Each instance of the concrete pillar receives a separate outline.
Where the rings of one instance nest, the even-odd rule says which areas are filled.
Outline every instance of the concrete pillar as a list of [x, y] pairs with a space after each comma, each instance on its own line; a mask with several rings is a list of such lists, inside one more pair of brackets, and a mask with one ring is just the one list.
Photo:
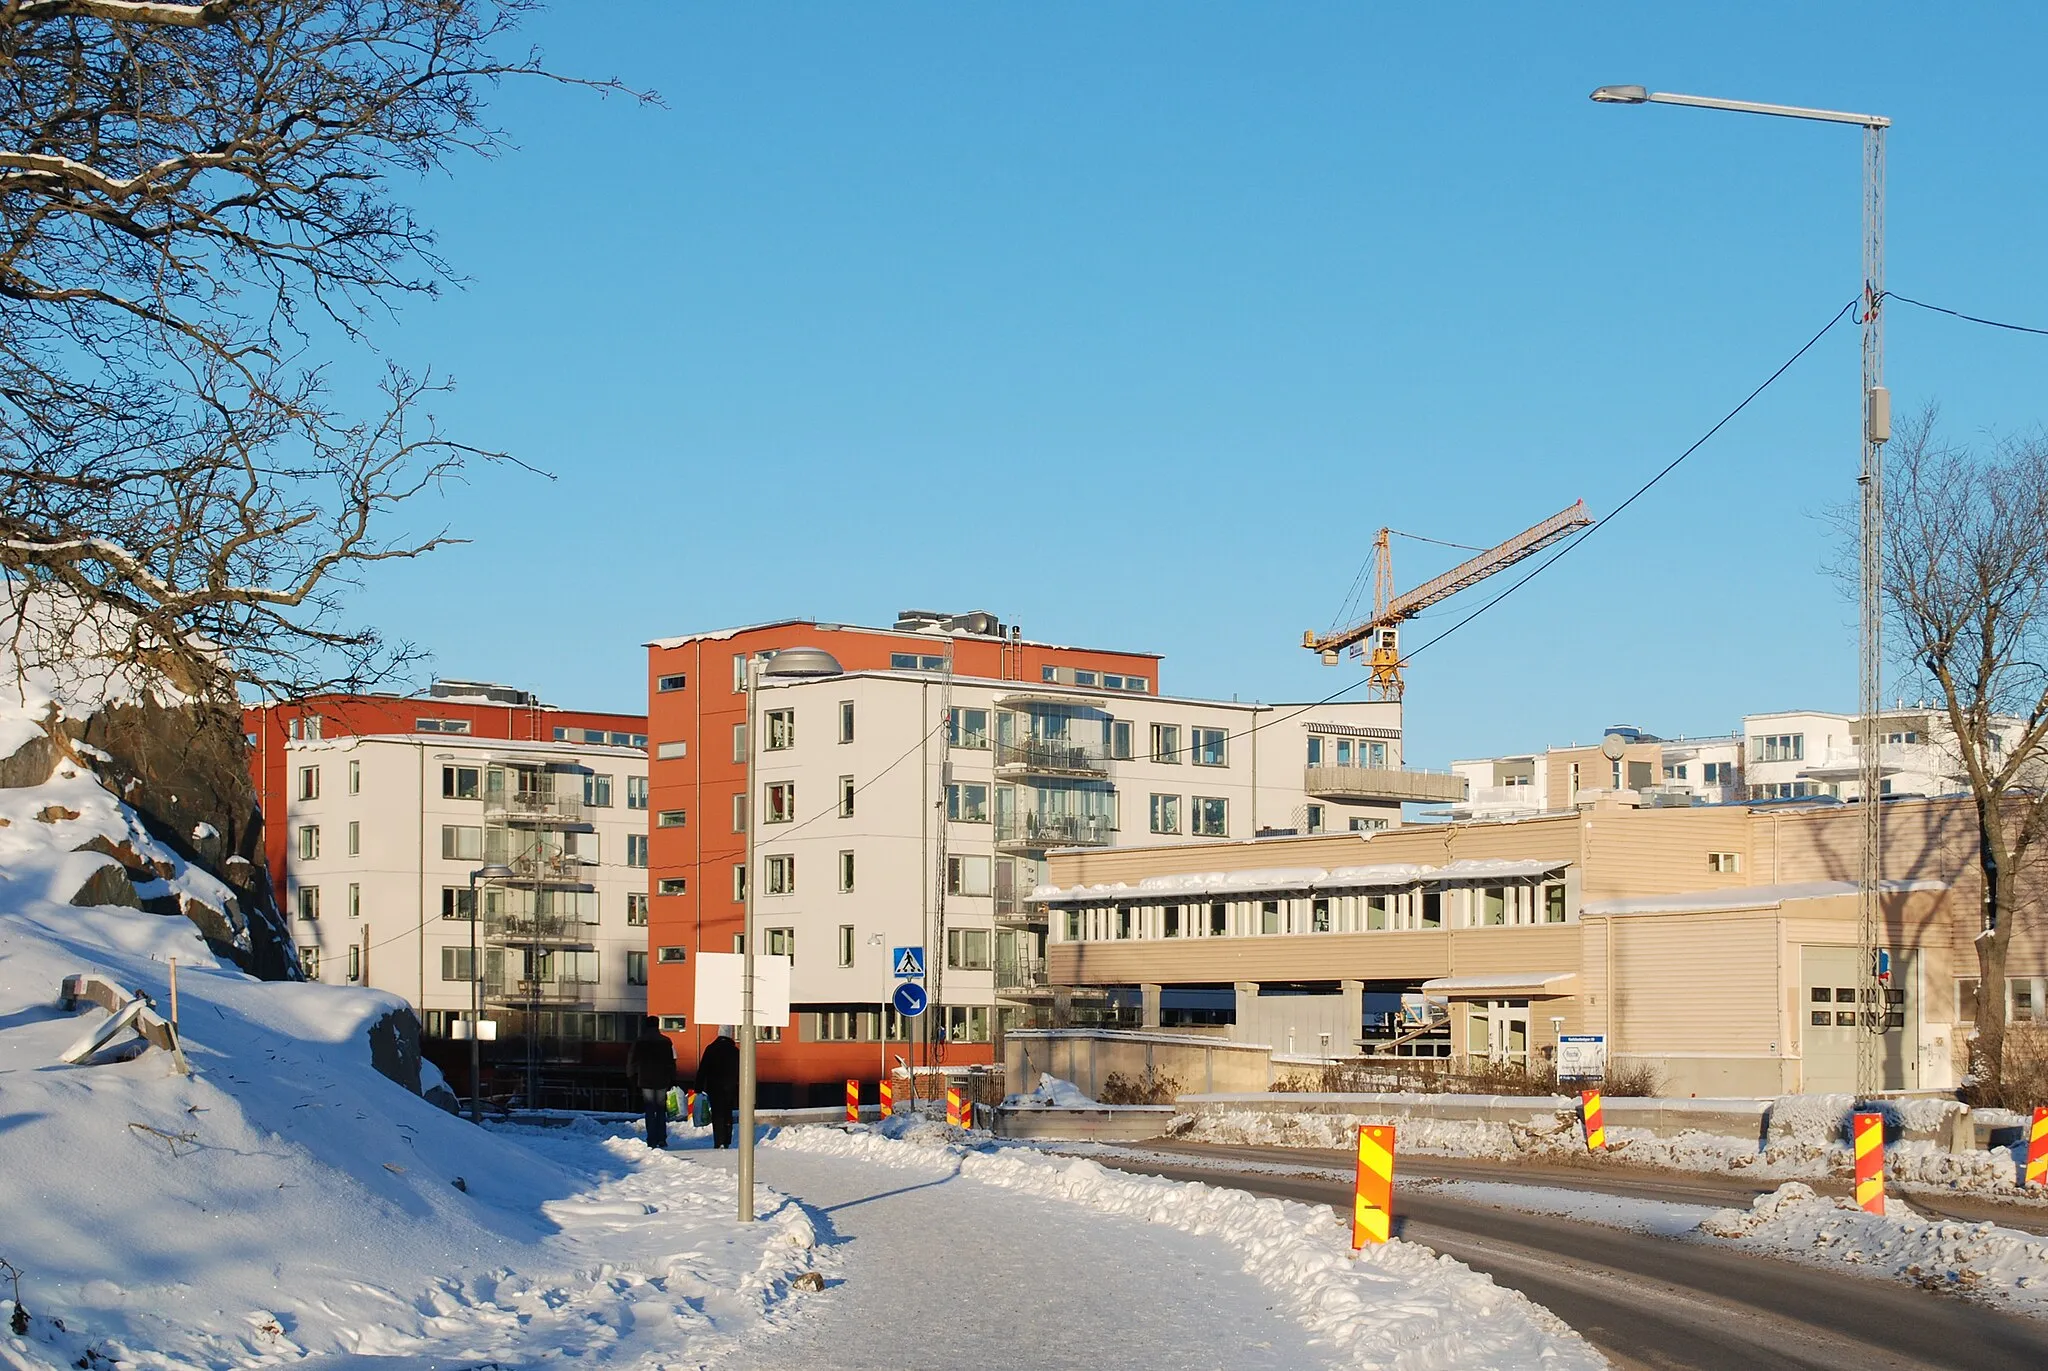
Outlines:
[[1340, 984], [1340, 1035], [1332, 1045], [1332, 1055], [1350, 1056], [1362, 1051], [1358, 1043], [1362, 1034], [1363, 982], [1358, 980], [1342, 980]]
[[1162, 987], [1158, 984], [1141, 984], [1141, 1027], [1148, 1029], [1158, 1029], [1161, 1025], [1161, 993]]
[[1231, 1035], [1235, 1040], [1249, 1042], [1265, 1041], [1259, 1035], [1265, 1030], [1261, 1021], [1258, 999], [1259, 984], [1255, 982], [1236, 982], [1234, 986], [1235, 995], [1233, 1031]]

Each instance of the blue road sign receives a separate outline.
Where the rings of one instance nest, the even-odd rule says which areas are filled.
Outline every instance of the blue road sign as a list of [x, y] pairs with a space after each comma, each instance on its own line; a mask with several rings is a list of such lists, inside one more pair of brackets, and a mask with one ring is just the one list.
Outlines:
[[920, 983], [907, 980], [897, 986], [893, 995], [893, 1004], [899, 1014], [907, 1018], [914, 1018], [925, 1012], [929, 1002], [927, 993]]
[[897, 978], [912, 979], [922, 979], [925, 975], [924, 950], [923, 946], [895, 947], [892, 957], [893, 973]]

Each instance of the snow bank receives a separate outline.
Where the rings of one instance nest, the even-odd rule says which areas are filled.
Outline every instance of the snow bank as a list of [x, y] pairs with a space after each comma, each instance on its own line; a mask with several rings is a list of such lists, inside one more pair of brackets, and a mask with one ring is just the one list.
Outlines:
[[1022, 1148], [958, 1145], [941, 1130], [906, 1128], [893, 1137], [867, 1128], [782, 1129], [764, 1147], [851, 1157], [892, 1167], [948, 1174], [1213, 1238], [1237, 1250], [1246, 1271], [1271, 1290], [1288, 1311], [1355, 1366], [1415, 1370], [1541, 1367], [1554, 1371], [1605, 1366], [1604, 1360], [1550, 1312], [1449, 1258], [1398, 1240], [1353, 1256], [1348, 1235], [1329, 1208], [1251, 1196], [1240, 1191], [1115, 1172], [1083, 1158], [1053, 1158]]
[[1745, 1247], [1805, 1262], [1853, 1269], [1981, 1299], [2036, 1316], [2048, 1315], [2048, 1240], [1988, 1223], [1971, 1224], [1923, 1218], [1893, 1198], [1884, 1217], [1864, 1213], [1849, 1200], [1818, 1197], [1806, 1184], [1790, 1182], [1755, 1200], [1750, 1208], [1718, 1210], [1701, 1224], [1702, 1231]]
[[1003, 1102], [1004, 1108], [1101, 1108], [1100, 1103], [1081, 1091], [1073, 1082], [1054, 1077], [1048, 1073], [1041, 1073], [1039, 1085], [1032, 1092], [1009, 1095]]

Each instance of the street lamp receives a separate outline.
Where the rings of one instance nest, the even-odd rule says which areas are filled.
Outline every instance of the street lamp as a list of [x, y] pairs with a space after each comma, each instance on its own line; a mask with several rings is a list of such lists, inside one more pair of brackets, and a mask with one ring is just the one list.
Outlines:
[[1862, 384], [1859, 402], [1862, 451], [1860, 475], [1859, 698], [1859, 795], [1861, 830], [1858, 892], [1860, 1027], [1857, 1043], [1856, 1089], [1862, 1094], [1882, 1089], [1881, 1041], [1886, 1017], [1877, 967], [1881, 916], [1879, 901], [1881, 827], [1879, 734], [1881, 647], [1882, 446], [1890, 438], [1889, 396], [1883, 381], [1882, 299], [1884, 294], [1885, 133], [1891, 120], [1875, 115], [1651, 91], [1640, 85], [1609, 85], [1593, 90], [1591, 99], [1604, 104], [1666, 104], [1860, 126], [1863, 130], [1863, 245]]
[[480, 1124], [480, 1000], [481, 968], [478, 958], [477, 923], [481, 916], [478, 888], [479, 881], [498, 882], [512, 878], [516, 875], [508, 865], [490, 864], [469, 872], [470, 902], [470, 955], [471, 1011], [469, 1029], [470, 1051], [470, 1121]]

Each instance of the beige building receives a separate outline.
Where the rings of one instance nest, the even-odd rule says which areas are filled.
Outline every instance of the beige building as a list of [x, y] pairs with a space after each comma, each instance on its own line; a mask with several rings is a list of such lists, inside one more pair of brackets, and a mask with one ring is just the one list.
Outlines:
[[[1309, 1058], [1373, 1051], [1542, 1065], [1562, 1035], [1603, 1034], [1611, 1061], [1650, 1063], [1671, 1094], [1745, 1094], [1854, 1088], [1858, 810], [1850, 806], [1640, 808], [1610, 799], [1576, 811], [1503, 822], [1472, 822], [1187, 847], [1055, 852], [1035, 901], [1047, 911], [1049, 979], [1075, 1019], [1221, 1035]], [[1980, 925], [1974, 820], [1965, 801], [1908, 799], [1885, 806], [1884, 905], [1892, 973], [1886, 1002], [1885, 1069], [1889, 1088], [1948, 1088], [1963, 1070], [1977, 993], [1972, 939]], [[2015, 1020], [2041, 1018], [2048, 946], [2038, 937], [2015, 939], [2005, 994]]]

